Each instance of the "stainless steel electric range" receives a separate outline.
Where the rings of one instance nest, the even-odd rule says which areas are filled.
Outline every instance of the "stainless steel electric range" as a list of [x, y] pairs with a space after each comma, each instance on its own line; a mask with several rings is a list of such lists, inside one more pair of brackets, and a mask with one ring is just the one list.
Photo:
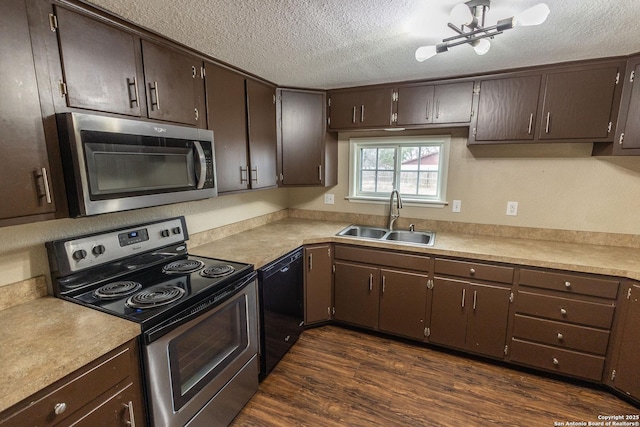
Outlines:
[[258, 388], [258, 351], [256, 275], [253, 265], [190, 255], [187, 251], [188, 234], [184, 217], [164, 220], [46, 243], [52, 272], [54, 293], [58, 297], [140, 323], [142, 332], [142, 351], [146, 390], [151, 426], [227, 426]]

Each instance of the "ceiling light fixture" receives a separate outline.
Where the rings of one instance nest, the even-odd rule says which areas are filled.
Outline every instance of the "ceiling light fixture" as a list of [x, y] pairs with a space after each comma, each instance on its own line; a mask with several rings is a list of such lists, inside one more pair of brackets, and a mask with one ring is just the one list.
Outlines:
[[441, 44], [420, 47], [416, 50], [415, 57], [417, 61], [421, 62], [439, 53], [445, 52], [453, 47], [464, 44], [470, 44], [478, 55], [485, 55], [489, 50], [492, 44], [487, 40], [517, 26], [530, 26], [542, 24], [546, 19], [550, 11], [548, 6], [542, 3], [525, 10], [512, 17], [499, 20], [496, 25], [485, 27], [485, 16], [490, 6], [490, 0], [471, 0], [464, 3], [460, 3], [453, 8], [450, 15], [452, 21], [461, 23], [459, 27], [449, 22], [447, 26], [459, 34], [443, 39]]

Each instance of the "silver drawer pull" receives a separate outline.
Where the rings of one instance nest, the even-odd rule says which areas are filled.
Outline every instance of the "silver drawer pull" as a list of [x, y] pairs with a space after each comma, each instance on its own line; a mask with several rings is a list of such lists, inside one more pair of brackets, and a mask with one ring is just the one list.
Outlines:
[[128, 411], [129, 419], [125, 424], [132, 427], [135, 427], [135, 415], [133, 407], [133, 402], [129, 401], [128, 405], [125, 405]]
[[567, 281], [565, 281], [564, 286], [565, 284], [565, 288], [570, 289], [571, 287], [571, 282]]
[[373, 274], [370, 274], [369, 281], [369, 291], [370, 293], [373, 289]]
[[67, 407], [66, 403], [62, 402], [63, 403], [57, 403], [54, 407], [54, 413], [57, 415], [59, 415], [65, 412], [67, 408]]
[[561, 315], [566, 316], [567, 314], [567, 310], [563, 308], [561, 308], [560, 311]]
[[471, 269], [469, 271], [470, 275], [474, 275], [476, 272], [477, 271], [473, 268], [469, 268]]
[[552, 360], [553, 365], [555, 366], [559, 366], [560, 363], [558, 359], [554, 357]]
[[564, 337], [562, 333], [558, 333], [557, 335], [557, 339], [560, 341], [561, 341], [565, 338]]

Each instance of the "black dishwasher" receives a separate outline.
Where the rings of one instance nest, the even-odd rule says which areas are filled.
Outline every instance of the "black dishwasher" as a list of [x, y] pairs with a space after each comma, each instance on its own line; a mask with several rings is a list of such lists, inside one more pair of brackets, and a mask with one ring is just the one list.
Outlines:
[[258, 270], [260, 310], [260, 352], [261, 362], [260, 379], [264, 378], [275, 366], [297, 340], [302, 330], [304, 322], [303, 293], [303, 263], [302, 248], [299, 248]]

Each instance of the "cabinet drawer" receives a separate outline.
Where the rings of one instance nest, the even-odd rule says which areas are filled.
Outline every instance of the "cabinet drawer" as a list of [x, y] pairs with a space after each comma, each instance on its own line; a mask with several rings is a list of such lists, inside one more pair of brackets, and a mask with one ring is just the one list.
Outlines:
[[582, 351], [604, 356], [606, 354], [610, 333], [607, 331], [548, 320], [533, 318], [516, 314], [514, 323], [513, 336], [515, 337], [538, 342], [564, 348]]
[[540, 368], [561, 374], [569, 375], [601, 382], [605, 358], [582, 353], [534, 343], [513, 339], [512, 341], [510, 361], [519, 363], [534, 367]]
[[435, 259], [435, 273], [437, 274], [461, 277], [472, 279], [507, 283], [511, 284], [513, 280], [514, 268], [510, 267], [484, 264], [472, 262], [441, 259]]
[[[72, 415], [77, 411], [125, 379], [131, 376], [132, 354], [131, 348], [127, 347], [120, 352], [81, 373], [71, 374], [72, 379], [68, 380], [43, 397], [8, 419], [8, 425], [27, 425], [50, 426], [58, 423]], [[56, 416], [54, 407], [63, 403], [67, 408], [61, 413]]]
[[519, 284], [529, 286], [566, 292], [568, 293], [588, 295], [612, 299], [616, 299], [620, 281], [592, 276], [572, 274], [561, 272], [552, 272], [537, 270], [521, 269], [520, 274]]
[[384, 251], [338, 245], [335, 246], [335, 258], [345, 260], [352, 261], [380, 266], [388, 266], [402, 269], [406, 269], [427, 272], [429, 271], [429, 257], [424, 256]]
[[605, 329], [609, 329], [612, 323], [614, 312], [614, 308], [613, 304], [606, 304], [583, 301], [540, 294], [518, 291], [516, 310], [517, 313], [589, 326], [597, 327]]

